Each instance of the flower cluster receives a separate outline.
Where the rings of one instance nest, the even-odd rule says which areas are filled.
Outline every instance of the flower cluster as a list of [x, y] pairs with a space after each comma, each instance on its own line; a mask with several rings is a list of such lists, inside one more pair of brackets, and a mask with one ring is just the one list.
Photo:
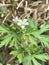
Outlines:
[[27, 19], [23, 19], [23, 20], [18, 18], [17, 15], [14, 19], [13, 17], [13, 21], [16, 22], [22, 29], [26, 28], [24, 27], [30, 24], [28, 22]]

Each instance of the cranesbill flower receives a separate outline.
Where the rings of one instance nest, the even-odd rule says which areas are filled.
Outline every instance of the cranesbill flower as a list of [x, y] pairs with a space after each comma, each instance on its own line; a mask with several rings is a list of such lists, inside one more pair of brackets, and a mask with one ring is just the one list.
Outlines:
[[23, 19], [23, 20], [18, 18], [17, 15], [14, 19], [13, 17], [13, 21], [16, 22], [22, 29], [26, 28], [24, 27], [30, 24], [28, 22], [27, 19]]

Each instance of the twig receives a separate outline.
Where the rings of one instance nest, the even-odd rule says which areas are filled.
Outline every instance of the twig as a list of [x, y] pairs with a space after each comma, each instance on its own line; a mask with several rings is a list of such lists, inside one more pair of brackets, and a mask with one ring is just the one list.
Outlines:
[[48, 17], [44, 18], [44, 20], [48, 20], [49, 19], [49, 15]]
[[4, 0], [2, 0], [3, 4], [5, 4]]
[[12, 56], [7, 62], [6, 64], [10, 63], [10, 62], [16, 58], [16, 56]]
[[25, 0], [26, 5], [25, 6], [25, 14], [27, 14], [27, 6], [28, 2], [26, 1]]
[[36, 21], [37, 18], [37, 9], [35, 9], [33, 17]]
[[2, 22], [3, 24], [5, 22], [7, 18], [11, 13], [9, 12], [6, 16]]
[[5, 7], [9, 6], [12, 6], [12, 4], [0, 4], [0, 6], [7, 6]]
[[48, 4], [49, 0], [46, 0], [46, 4]]
[[25, 0], [23, 0], [18, 4], [17, 9], [18, 9], [24, 1]]

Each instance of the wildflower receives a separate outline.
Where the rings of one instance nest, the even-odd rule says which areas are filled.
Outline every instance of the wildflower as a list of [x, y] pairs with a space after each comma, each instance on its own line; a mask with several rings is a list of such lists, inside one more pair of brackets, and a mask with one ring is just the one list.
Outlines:
[[13, 18], [13, 21], [16, 22], [18, 21], [18, 17], [16, 16], [17, 17]]
[[29, 22], [28, 24], [27, 19], [22, 20], [20, 19], [16, 16], [13, 20], [15, 22], [23, 29], [25, 28], [25, 26], [29, 25]]
[[27, 19], [22, 20], [24, 21], [25, 25], [29, 25], [29, 22], [28, 24]]
[[24, 29], [26, 27], [22, 25], [21, 28]]

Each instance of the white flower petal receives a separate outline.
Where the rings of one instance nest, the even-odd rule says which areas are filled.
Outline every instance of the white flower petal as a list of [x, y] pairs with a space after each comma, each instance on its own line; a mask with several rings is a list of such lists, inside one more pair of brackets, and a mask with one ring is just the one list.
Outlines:
[[14, 23], [15, 21], [23, 30], [25, 26], [28, 25], [30, 24], [28, 23], [26, 18], [25, 20], [24, 18], [23, 22], [22, 20], [17, 17], [19, 16], [17, 16], [13, 19]]
[[16, 16], [15, 18], [16, 22], [18, 20], [18, 16]]
[[21, 26], [22, 29], [26, 28], [24, 27], [26, 26]]
[[15, 19], [11, 19], [14, 21], [15, 21]]
[[43, 24], [39, 27], [41, 28], [45, 25]]
[[18, 22], [22, 23], [22, 20], [20, 19], [18, 19]]
[[27, 22], [27, 19], [22, 20], [25, 22]]
[[18, 22], [14, 19], [13, 20], [14, 22]]
[[16, 23], [20, 26], [21, 26], [21, 23], [19, 22]]
[[29, 23], [27, 22], [24, 24], [29, 25]]

